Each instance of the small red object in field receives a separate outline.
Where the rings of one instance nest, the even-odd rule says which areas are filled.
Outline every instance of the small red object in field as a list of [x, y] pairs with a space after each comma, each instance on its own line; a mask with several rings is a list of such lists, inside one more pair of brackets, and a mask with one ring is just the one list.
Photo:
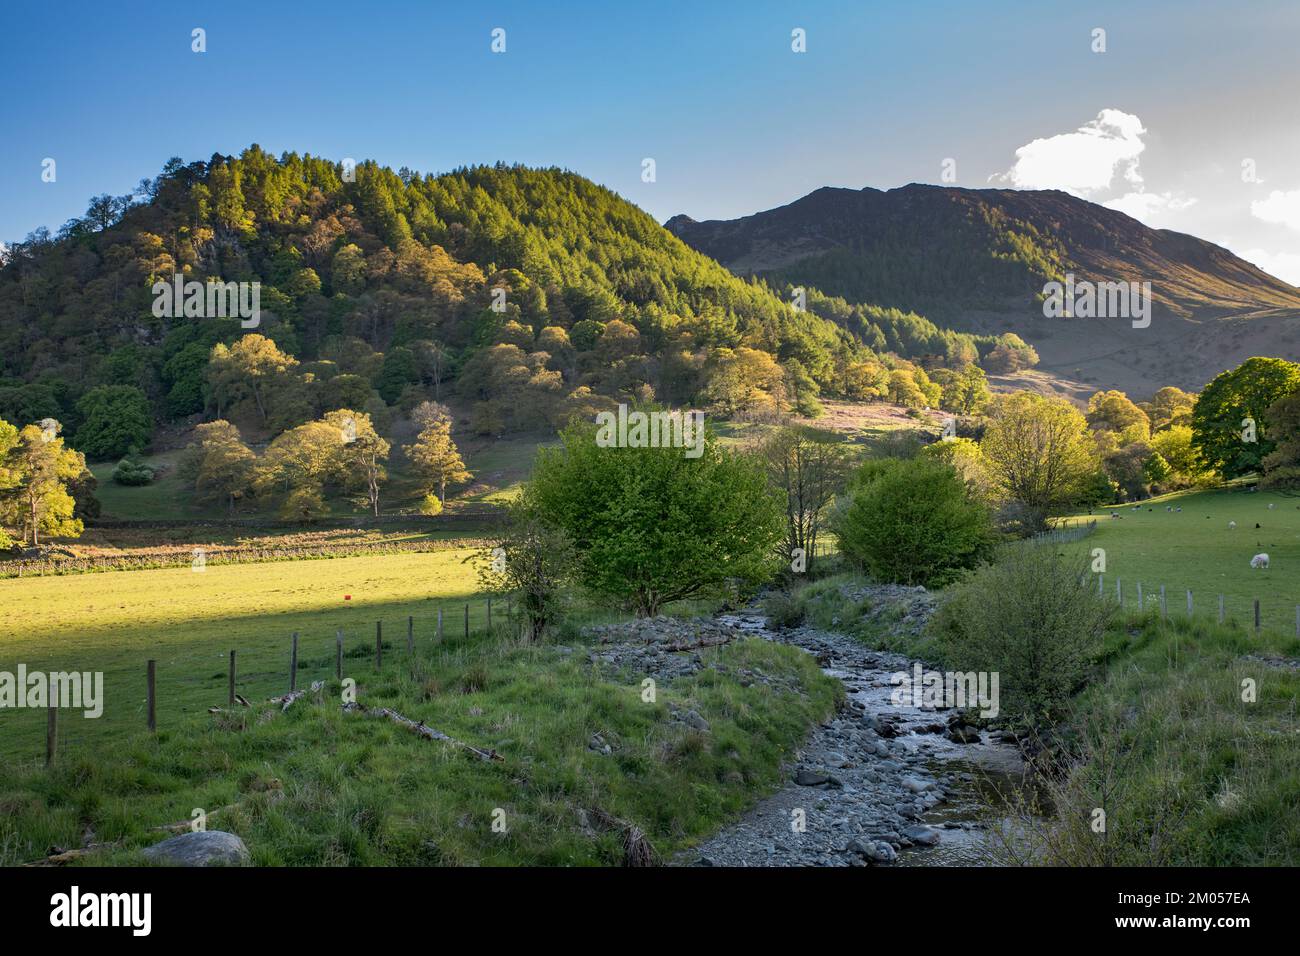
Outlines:
[[351, 599], [351, 595], [345, 595], [344, 598], [345, 601], [350, 601]]

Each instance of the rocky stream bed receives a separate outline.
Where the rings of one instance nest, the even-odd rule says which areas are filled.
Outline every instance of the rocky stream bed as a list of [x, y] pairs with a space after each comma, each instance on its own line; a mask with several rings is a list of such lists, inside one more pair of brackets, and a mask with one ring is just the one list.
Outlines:
[[[843, 681], [848, 696], [841, 710], [814, 730], [788, 766], [788, 783], [755, 806], [738, 821], [672, 861], [679, 866], [751, 866], [988, 865], [987, 827], [1002, 822], [995, 809], [1022, 782], [1024, 767], [1020, 752], [1009, 737], [973, 726], [961, 712], [895, 704], [891, 674], [912, 669], [913, 660], [898, 654], [871, 650], [849, 636], [804, 626], [782, 631], [771, 631], [758, 610], [748, 610], [689, 625], [660, 618], [637, 623], [634, 634], [607, 629], [605, 643], [592, 652], [592, 662], [645, 673], [667, 681], [705, 666], [699, 653], [672, 649], [688, 643], [724, 639], [740, 631], [749, 636], [791, 644], [815, 655], [824, 672]], [[771, 681], [767, 674], [746, 672], [741, 680]], [[693, 725], [700, 715], [685, 711], [676, 718]], [[912, 624], [923, 624], [924, 612], [912, 616]]]

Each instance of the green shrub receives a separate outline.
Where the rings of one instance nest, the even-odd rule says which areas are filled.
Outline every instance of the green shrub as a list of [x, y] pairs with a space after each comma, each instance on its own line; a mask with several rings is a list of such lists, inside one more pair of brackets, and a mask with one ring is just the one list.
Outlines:
[[665, 604], [725, 594], [736, 579], [744, 588], [768, 580], [774, 570], [773, 551], [781, 536], [783, 505], [771, 493], [761, 464], [752, 457], [726, 450], [708, 430], [697, 450], [674, 447], [606, 447], [599, 442], [597, 426], [576, 420], [561, 433], [562, 446], [541, 448], [526, 493], [540, 520], [562, 530], [574, 547], [577, 581], [607, 601], [632, 607], [641, 616], [655, 616]]
[[852, 481], [847, 498], [841, 501], [831, 522], [844, 556], [878, 580], [911, 585], [942, 586], [954, 580], [962, 570], [972, 568], [989, 554], [994, 538], [988, 509], [970, 496], [964, 483], [952, 466], [927, 458], [870, 460], [864, 464]]
[[797, 596], [787, 591], [773, 591], [763, 598], [761, 605], [770, 627], [779, 630], [795, 627], [803, 621], [804, 613], [802, 603]]
[[128, 486], [143, 486], [152, 482], [156, 474], [154, 469], [142, 461], [133, 447], [126, 457], [121, 459], [111, 474], [111, 479], [117, 484]]
[[998, 672], [1001, 714], [1033, 724], [1062, 715], [1071, 696], [1083, 686], [1089, 667], [1102, 653], [1102, 640], [1113, 609], [1097, 594], [1090, 577], [1084, 585], [1079, 583], [1087, 563], [1060, 555], [1050, 546], [1025, 543], [1009, 549], [997, 563], [985, 565], [954, 586], [928, 627], [942, 648], [945, 660], [956, 670]]

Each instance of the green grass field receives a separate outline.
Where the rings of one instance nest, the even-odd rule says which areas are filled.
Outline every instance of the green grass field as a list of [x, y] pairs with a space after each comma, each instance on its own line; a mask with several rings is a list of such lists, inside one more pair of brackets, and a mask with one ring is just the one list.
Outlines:
[[[252, 564], [210, 566], [202, 574], [183, 568], [0, 580], [0, 602], [6, 609], [0, 629], [0, 670], [13, 671], [20, 661], [31, 670], [104, 671], [105, 715], [94, 720], [68, 715], [64, 729], [69, 746], [98, 745], [144, 723], [145, 661], [156, 658], [160, 725], [225, 701], [228, 651], [237, 650], [240, 692], [254, 700], [287, 690], [291, 632], [300, 633], [300, 685], [334, 672], [335, 630], [344, 630], [345, 649], [373, 655], [375, 621], [383, 621], [385, 642], [405, 654], [407, 616], [415, 616], [417, 638], [424, 643], [434, 639], [438, 607], [444, 608], [444, 631], [464, 630], [464, 603], [471, 601], [471, 628], [482, 628], [486, 613], [467, 548], [439, 552]], [[33, 757], [43, 746], [43, 715], [23, 709], [1, 711], [0, 757]]]
[[[1062, 524], [1071, 525], [1096, 520], [1097, 530], [1077, 544], [1082, 549], [1104, 548], [1106, 560], [1105, 587], [1113, 598], [1117, 578], [1122, 584], [1126, 608], [1136, 609], [1136, 585], [1141, 581], [1145, 598], [1165, 586], [1170, 615], [1186, 613], [1186, 590], [1192, 590], [1195, 614], [1217, 615], [1218, 594], [1224, 595], [1227, 617], [1253, 625], [1253, 600], [1259, 598], [1264, 626], [1282, 630], [1294, 629], [1296, 608], [1300, 603], [1300, 499], [1281, 494], [1230, 489], [1173, 494], [1131, 505], [1095, 509], [1095, 514], [1075, 516]], [[1250, 558], [1263, 551], [1271, 556], [1269, 569], [1251, 569]], [[1109, 517], [1114, 510], [1123, 518]]]

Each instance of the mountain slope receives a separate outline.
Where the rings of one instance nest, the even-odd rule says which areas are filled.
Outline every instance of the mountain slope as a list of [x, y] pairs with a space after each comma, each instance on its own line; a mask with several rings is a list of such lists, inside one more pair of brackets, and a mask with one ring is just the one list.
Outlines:
[[[681, 215], [668, 221], [666, 228], [739, 274], [761, 276], [771, 282], [813, 286], [847, 299], [918, 311], [949, 328], [985, 334], [1012, 331], [1034, 344], [1042, 358], [1041, 368], [1102, 386], [1151, 391], [1168, 383], [1196, 389], [1221, 369], [1250, 354], [1294, 354], [1300, 290], [1268, 275], [1223, 248], [1185, 234], [1148, 228], [1125, 214], [1056, 191], [976, 190], [913, 184], [893, 190], [822, 188], [788, 205], [735, 220], [698, 222]], [[1044, 284], [1069, 272], [1079, 280], [1150, 282], [1155, 305], [1151, 328], [1135, 329], [1123, 320], [1045, 318], [1039, 301]]]

